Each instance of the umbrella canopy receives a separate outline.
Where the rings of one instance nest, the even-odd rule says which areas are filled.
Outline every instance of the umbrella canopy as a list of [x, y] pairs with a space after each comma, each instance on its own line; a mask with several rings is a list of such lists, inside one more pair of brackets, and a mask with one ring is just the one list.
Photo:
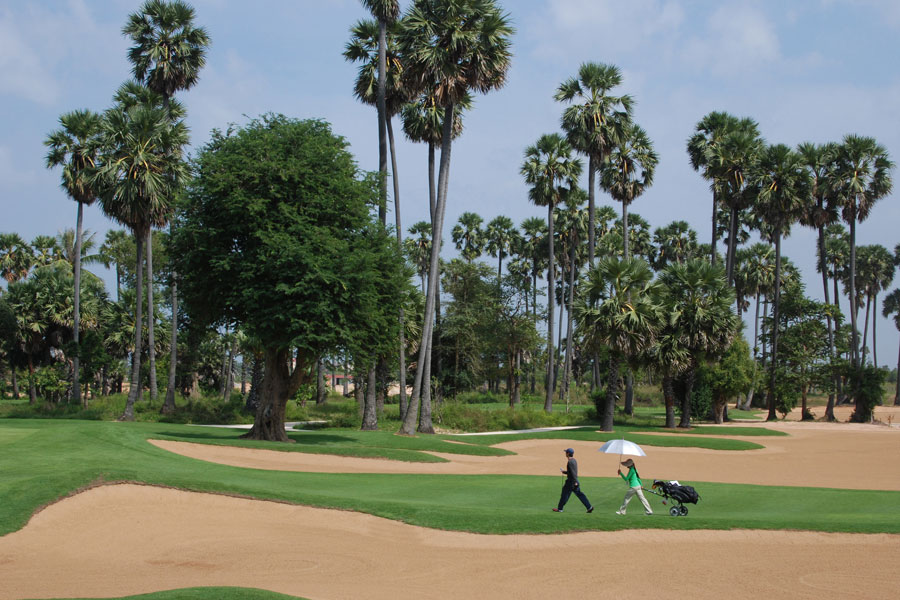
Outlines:
[[647, 456], [641, 447], [634, 443], [623, 439], [615, 439], [607, 442], [600, 447], [599, 452], [613, 454], [639, 456]]

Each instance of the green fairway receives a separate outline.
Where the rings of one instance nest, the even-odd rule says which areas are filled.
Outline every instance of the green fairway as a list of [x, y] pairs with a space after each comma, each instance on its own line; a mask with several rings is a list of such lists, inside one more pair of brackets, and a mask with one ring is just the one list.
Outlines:
[[[900, 533], [900, 492], [757, 486], [693, 482], [703, 498], [686, 519], [668, 517], [658, 497], [649, 498], [659, 515], [647, 519], [637, 511], [623, 518], [613, 515], [625, 491], [619, 478], [583, 478], [583, 488], [598, 509], [588, 516], [575, 503], [563, 516], [551, 512], [561, 488], [559, 476], [344, 474], [310, 473], [253, 470], [207, 463], [166, 452], [145, 442], [149, 438], [237, 442], [237, 431], [166, 424], [0, 420], [0, 471], [5, 475], [0, 482], [0, 534], [20, 529], [38, 508], [86, 486], [102, 482], [133, 481], [191, 490], [239, 495], [321, 507], [355, 510], [426, 527], [487, 533], [554, 533], [584, 530], [612, 530], [628, 528], [713, 529], [747, 528]], [[436, 437], [405, 438], [385, 433], [326, 431], [291, 434], [301, 442], [289, 447], [295, 451], [310, 445], [345, 442], [373, 449], [390, 444], [409, 453], [436, 445], [446, 451], [465, 451], [480, 447], [447, 443]], [[648, 436], [650, 439], [678, 443], [679, 436]], [[558, 437], [592, 435], [587, 431], [561, 432]], [[283, 445], [254, 443], [259, 447], [288, 448]]]

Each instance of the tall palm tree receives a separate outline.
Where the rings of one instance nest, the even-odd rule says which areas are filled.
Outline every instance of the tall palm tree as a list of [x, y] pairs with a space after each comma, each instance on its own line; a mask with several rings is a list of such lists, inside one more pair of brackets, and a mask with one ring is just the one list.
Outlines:
[[588, 228], [588, 215], [582, 206], [587, 195], [582, 189], [576, 188], [564, 199], [564, 210], [559, 211], [559, 221], [564, 260], [563, 275], [568, 277], [568, 285], [560, 285], [560, 291], [565, 292], [568, 288], [568, 299], [562, 296], [561, 300], [566, 304], [567, 323], [566, 346], [565, 359], [563, 363], [563, 383], [560, 387], [560, 400], [566, 398], [568, 390], [573, 360], [573, 305], [577, 281], [576, 274], [584, 260], [584, 253], [579, 251]]
[[19, 235], [15, 233], [0, 233], [0, 275], [10, 284], [26, 277], [34, 264], [35, 258], [31, 246]]
[[860, 246], [857, 253], [858, 265], [857, 282], [861, 293], [866, 299], [866, 308], [864, 322], [862, 342], [862, 362], [865, 363], [868, 346], [868, 329], [870, 312], [872, 312], [872, 344], [873, 364], [877, 369], [877, 350], [876, 319], [878, 293], [887, 290], [892, 282], [895, 268], [892, 254], [883, 246], [879, 244]]
[[518, 241], [518, 233], [512, 220], [508, 217], [501, 215], [489, 222], [485, 230], [486, 245], [485, 247], [490, 255], [498, 258], [498, 287], [502, 276], [502, 265], [503, 259], [510, 255]]
[[610, 95], [611, 90], [622, 83], [621, 73], [617, 66], [599, 63], [582, 63], [577, 76], [566, 80], [559, 87], [554, 97], [559, 102], [573, 103], [565, 109], [562, 118], [562, 126], [571, 145], [577, 150], [588, 157], [588, 243], [589, 263], [593, 266], [595, 253], [595, 175], [609, 156], [612, 148], [622, 136], [625, 124], [629, 121], [633, 102], [629, 95], [616, 96]]
[[[191, 6], [180, 0], [147, 0], [136, 13], [130, 14], [122, 32], [133, 44], [127, 53], [135, 80], [160, 96], [171, 121], [175, 122], [184, 115], [170, 110], [172, 99], [176, 92], [191, 89], [198, 81], [200, 72], [205, 64], [210, 38], [205, 29], [194, 25], [195, 11]], [[170, 361], [166, 396], [161, 412], [166, 413], [174, 412], [175, 382], [177, 355], [177, 272], [171, 273], [172, 317], [170, 340]], [[150, 352], [151, 398], [157, 397], [154, 342], [151, 228], [147, 233], [148, 307], [148, 332]], [[172, 202], [179, 189], [173, 187], [170, 191]], [[155, 226], [164, 227], [165, 220]]]
[[713, 195], [711, 253], [711, 262], [715, 265], [716, 259], [718, 205], [721, 194], [722, 183], [714, 167], [713, 160], [714, 152], [729, 131], [737, 126], [739, 119], [728, 113], [719, 111], [713, 111], [702, 118], [695, 127], [695, 132], [687, 142], [687, 150], [692, 167], [697, 171], [702, 171], [702, 176], [709, 181]]
[[[187, 178], [187, 170], [182, 159], [182, 149], [187, 142], [187, 129], [182, 121], [172, 122], [168, 110], [144, 105], [136, 105], [129, 108], [115, 107], [105, 112], [103, 128], [104, 141], [100, 167], [92, 181], [99, 193], [101, 206], [104, 213], [132, 230], [135, 238], [137, 259], [137, 290], [143, 290], [142, 274], [143, 252], [150, 229], [167, 222], [173, 207], [171, 199]], [[122, 419], [133, 420], [133, 403], [140, 396], [140, 357], [142, 345], [142, 294], [138, 292], [136, 304], [134, 357], [131, 380], [131, 389]]]
[[628, 123], [624, 128], [622, 136], [612, 148], [608, 162], [601, 167], [601, 185], [616, 200], [622, 204], [624, 259], [630, 258], [629, 245], [628, 206], [648, 188], [652, 185], [655, 169], [658, 162], [658, 157], [649, 138], [644, 130], [634, 123]]
[[481, 227], [483, 220], [481, 216], [472, 212], [465, 212], [460, 215], [458, 222], [451, 231], [452, 240], [456, 248], [462, 255], [465, 260], [470, 263], [482, 255], [485, 245], [485, 232]]
[[[900, 333], [900, 289], [895, 289], [883, 299], [883, 311], [882, 313], [885, 318], [889, 318], [893, 315], [894, 324]], [[894, 405], [896, 406], [900, 405], [900, 350], [898, 350], [898, 364], [897, 369], [898, 375], [896, 383]]]
[[614, 409], [619, 388], [619, 372], [622, 362], [633, 359], [645, 352], [655, 344], [661, 318], [659, 306], [655, 302], [652, 290], [652, 271], [647, 263], [640, 258], [620, 259], [613, 257], [599, 260], [587, 273], [582, 299], [576, 304], [575, 312], [585, 346], [595, 353], [603, 346], [609, 349], [608, 385], [601, 416], [601, 430], [612, 431]]
[[[81, 251], [83, 240], [83, 207], [96, 201], [97, 193], [90, 181], [91, 171], [97, 167], [102, 119], [100, 115], [88, 110], [78, 110], [61, 115], [59, 120], [61, 128], [51, 133], [44, 143], [49, 149], [46, 159], [47, 168], [62, 166], [62, 178], [61, 185], [69, 197], [77, 203], [77, 211], [74, 256], [74, 310], [75, 320], [73, 332], [73, 339], [76, 349], [79, 345], [80, 333], [80, 315]], [[73, 399], [80, 402], [79, 369], [79, 353], [77, 349], [73, 356]]]
[[695, 373], [702, 358], [714, 359], [729, 347], [737, 330], [738, 322], [731, 309], [735, 295], [726, 282], [724, 271], [720, 266], [712, 265], [701, 259], [694, 259], [682, 264], [674, 263], [666, 267], [660, 275], [656, 292], [657, 302], [666, 322], [664, 333], [675, 338], [666, 342], [672, 348], [671, 352], [681, 350], [687, 353], [686, 365], [683, 369], [685, 388], [679, 427], [690, 427], [691, 412], [690, 405]]
[[511, 59], [511, 37], [514, 31], [505, 15], [493, 0], [449, 0], [438, 2], [431, 0], [416, 0], [404, 17], [398, 31], [398, 46], [405, 65], [404, 75], [411, 92], [434, 95], [435, 103], [444, 109], [441, 140], [441, 153], [433, 227], [433, 240], [421, 344], [419, 348], [418, 364], [426, 367], [417, 369], [412, 401], [400, 431], [409, 434], [413, 433], [420, 397], [422, 406], [418, 430], [433, 433], [431, 420], [430, 387], [425, 379], [425, 396], [422, 395], [424, 372], [428, 367], [425, 359], [430, 356], [442, 233], [448, 190], [453, 125], [456, 105], [475, 91], [485, 93], [504, 86]]
[[581, 161], [573, 156], [573, 148], [560, 134], [545, 134], [539, 138], [536, 144], [527, 148], [525, 154], [525, 160], [521, 168], [521, 173], [530, 187], [529, 198], [535, 205], [548, 207], [548, 258], [548, 325], [547, 346], [548, 350], [547, 383], [544, 411], [552, 412], [552, 398], [554, 386], [553, 327], [555, 289], [554, 209], [570, 193], [577, 188], [577, 181], [582, 169]]
[[379, 218], [382, 223], [386, 223], [386, 196], [387, 158], [388, 150], [386, 134], [389, 115], [386, 105], [387, 89], [387, 80], [388, 28], [395, 23], [399, 15], [399, 2], [395, 0], [361, 0], [362, 4], [378, 22], [377, 65], [377, 81], [375, 99], [375, 103], [377, 111], [379, 143], [379, 172], [382, 176], [381, 187], [381, 195], [379, 209]]
[[858, 314], [856, 283], [856, 223], [866, 219], [877, 201], [890, 193], [892, 189], [892, 170], [894, 165], [889, 158], [887, 150], [872, 138], [853, 135], [846, 135], [836, 153], [836, 165], [832, 188], [841, 207], [843, 220], [849, 225], [850, 258], [849, 263], [849, 291], [851, 330], [851, 362], [854, 368], [860, 366], [857, 320]]
[[760, 136], [757, 123], [751, 119], [746, 118], [738, 121], [722, 138], [719, 143], [709, 150], [711, 166], [716, 178], [720, 183], [721, 198], [730, 211], [728, 230], [728, 245], [726, 255], [726, 274], [729, 284], [733, 283], [734, 259], [738, 237], [738, 214], [750, 204], [753, 190], [748, 184], [750, 172], [764, 146], [764, 142]]
[[805, 167], [802, 156], [792, 150], [787, 145], [779, 144], [765, 148], [752, 174], [753, 184], [756, 190], [755, 208], [761, 220], [766, 223], [775, 245], [775, 265], [772, 343], [769, 384], [767, 397], [769, 410], [767, 420], [775, 420], [775, 384], [777, 365], [781, 279], [781, 241], [784, 236], [789, 234], [791, 224], [798, 220], [802, 212], [804, 199], [809, 196], [812, 183], [809, 172]]

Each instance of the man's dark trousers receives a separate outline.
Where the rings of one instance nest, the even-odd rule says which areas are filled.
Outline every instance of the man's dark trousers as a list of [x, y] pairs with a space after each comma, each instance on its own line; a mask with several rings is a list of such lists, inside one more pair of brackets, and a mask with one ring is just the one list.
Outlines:
[[580, 489], [580, 485], [577, 485], [574, 481], [567, 479], [563, 486], [557, 510], [562, 511], [564, 506], [569, 499], [571, 494], [574, 493], [587, 509], [591, 509], [591, 504], [587, 497]]

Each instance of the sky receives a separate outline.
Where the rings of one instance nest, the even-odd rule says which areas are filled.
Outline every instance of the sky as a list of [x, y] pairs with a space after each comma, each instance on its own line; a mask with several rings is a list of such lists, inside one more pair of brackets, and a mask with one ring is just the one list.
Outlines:
[[[445, 237], [462, 212], [475, 211], [487, 221], [503, 213], [518, 222], [547, 212], [530, 204], [520, 170], [525, 148], [546, 133], [559, 132], [563, 105], [552, 100], [556, 88], [585, 62], [614, 63], [624, 73], [620, 91], [635, 97], [634, 119], [647, 131], [660, 157], [653, 186], [628, 209], [645, 217], [654, 229], [683, 218], [698, 231], [700, 242], [710, 242], [711, 195], [707, 183], [691, 167], [684, 145], [699, 120], [714, 109], [757, 120], [767, 143], [838, 142], [848, 133], [874, 137], [900, 163], [900, 3], [895, 0], [634, 0], [500, 0], [516, 30], [508, 83], [501, 89], [479, 97], [465, 119], [465, 132], [453, 145]], [[16, 231], [28, 239], [74, 226], [76, 206], [59, 187], [59, 171], [46, 169], [44, 141], [64, 112], [83, 108], [104, 111], [118, 85], [132, 77], [121, 27], [141, 2], [119, 0], [0, 0], [0, 227], [1, 232]], [[348, 141], [361, 169], [377, 170], [377, 125], [374, 109], [356, 102], [351, 91], [357, 67], [341, 57], [353, 23], [368, 16], [358, 0], [194, 0], [197, 24], [205, 27], [213, 41], [197, 86], [177, 96], [186, 105], [194, 150], [208, 141], [212, 128], [224, 129], [267, 112], [325, 120]], [[395, 120], [403, 227], [427, 218], [427, 148], [405, 140]], [[876, 205], [868, 220], [858, 226], [858, 244], [882, 244], [891, 251], [900, 240], [900, 193], [895, 191]], [[822, 299], [821, 280], [815, 270], [814, 231], [795, 226], [782, 251], [801, 269], [809, 296]], [[878, 316], [878, 363], [896, 364], [898, 333], [892, 322]], [[85, 227], [102, 237], [113, 224], [94, 206], [85, 211]], [[601, 193], [597, 204], [618, 205]], [[404, 11], [412, 2], [400, 0]]]

